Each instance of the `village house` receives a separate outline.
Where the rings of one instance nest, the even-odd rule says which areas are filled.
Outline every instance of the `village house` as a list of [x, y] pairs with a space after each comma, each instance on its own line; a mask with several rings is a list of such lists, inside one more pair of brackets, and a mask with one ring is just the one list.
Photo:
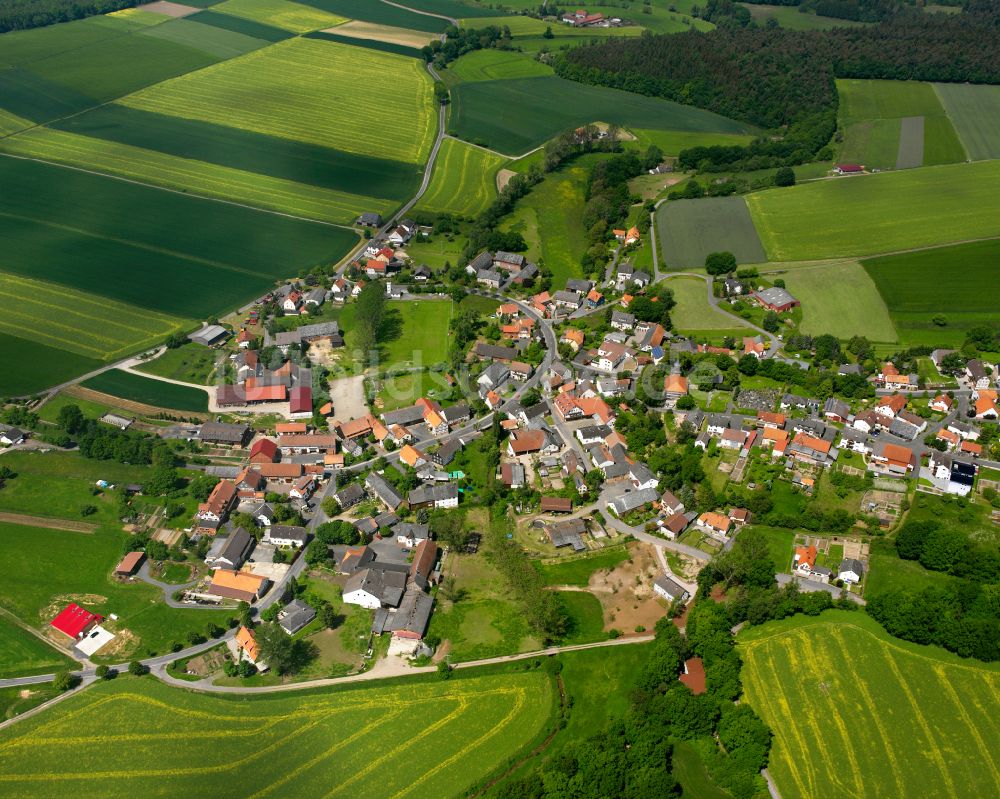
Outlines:
[[728, 538], [729, 532], [732, 526], [732, 521], [725, 515], [714, 512], [705, 512], [698, 517], [696, 525], [715, 537], [720, 538], [724, 540]]
[[779, 313], [790, 311], [791, 309], [800, 305], [800, 302], [789, 293], [786, 289], [778, 287], [770, 287], [754, 294], [754, 297], [761, 306], [769, 310]]

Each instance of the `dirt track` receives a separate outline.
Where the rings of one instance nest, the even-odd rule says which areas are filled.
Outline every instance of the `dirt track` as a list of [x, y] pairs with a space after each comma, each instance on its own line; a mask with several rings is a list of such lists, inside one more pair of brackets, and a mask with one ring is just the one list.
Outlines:
[[79, 533], [91, 534], [97, 529], [97, 525], [69, 520], [58, 519], [4, 512], [0, 512], [0, 522], [51, 529], [56, 529]]

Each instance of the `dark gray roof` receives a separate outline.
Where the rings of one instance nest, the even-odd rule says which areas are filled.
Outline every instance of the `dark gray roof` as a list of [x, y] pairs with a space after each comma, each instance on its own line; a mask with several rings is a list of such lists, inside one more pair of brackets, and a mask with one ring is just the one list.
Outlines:
[[566, 287], [565, 285], [566, 291], [577, 292], [585, 294], [590, 291], [593, 284], [590, 280], [574, 279], [571, 278], [566, 281]]
[[301, 339], [306, 340], [313, 338], [332, 336], [339, 334], [339, 324], [335, 321], [331, 321], [301, 326], [298, 330]]
[[611, 324], [619, 324], [623, 325], [634, 326], [635, 322], [635, 318], [633, 314], [615, 310], [612, 312], [611, 319]]
[[397, 424], [404, 426], [414, 424], [423, 420], [424, 414], [424, 406], [414, 405], [383, 414], [382, 417], [386, 426], [391, 426]]
[[859, 560], [851, 558], [846, 558], [841, 561], [838, 571], [839, 574], [845, 571], [852, 571], [860, 577], [864, 574], [864, 564]]
[[250, 433], [250, 428], [244, 424], [231, 424], [215, 422], [206, 422], [199, 428], [199, 438], [204, 441], [241, 444]]
[[502, 283], [503, 277], [499, 271], [492, 269], [481, 269], [476, 273], [477, 280], [497, 283], [498, 284]]
[[558, 303], [561, 302], [571, 304], [578, 306], [582, 303], [582, 297], [578, 292], [561, 290], [555, 292], [552, 296], [553, 301]]
[[571, 519], [548, 525], [545, 529], [554, 547], [570, 546], [575, 551], [582, 551], [586, 549], [581, 538], [582, 534], [586, 532], [586, 521], [582, 519]]
[[402, 497], [393, 486], [388, 483], [382, 476], [375, 472], [368, 474], [365, 481], [368, 488], [382, 501], [391, 509], [395, 509], [401, 505], [403, 501]]
[[648, 488], [637, 491], [632, 491], [616, 498], [610, 504], [619, 516], [626, 514], [658, 499], [659, 495], [656, 488]]
[[468, 418], [472, 414], [469, 405], [462, 403], [447, 407], [442, 409], [441, 414], [450, 425], [456, 421]]
[[217, 561], [225, 561], [237, 569], [242, 566], [253, 547], [255, 540], [246, 530], [240, 527], [227, 538], [225, 546], [217, 557]]
[[448, 465], [453, 461], [456, 454], [463, 448], [460, 439], [452, 439], [442, 444], [436, 452], [431, 455], [432, 459], [444, 466]]
[[786, 289], [778, 287], [771, 287], [758, 292], [758, 296], [768, 304], [776, 306], [780, 306], [796, 302], [796, 300]]
[[342, 508], [348, 507], [361, 501], [364, 496], [364, 491], [360, 485], [356, 483], [351, 483], [336, 493], [335, 497]]
[[488, 358], [500, 360], [512, 360], [516, 358], [518, 354], [516, 349], [489, 344], [481, 342], [475, 346], [475, 354], [481, 358]]
[[358, 223], [364, 225], [379, 226], [382, 222], [382, 218], [380, 214], [372, 212], [365, 212], [360, 215], [358, 219]]
[[285, 539], [297, 541], [303, 545], [308, 539], [309, 533], [305, 527], [295, 526], [275, 525], [270, 528], [268, 532], [268, 537], [274, 539]]
[[493, 259], [494, 262], [506, 263], [519, 266], [523, 265], [525, 261], [525, 257], [523, 255], [502, 251], [497, 251]]
[[299, 599], [295, 599], [287, 605], [280, 611], [278, 621], [279, 625], [290, 635], [295, 633], [302, 629], [316, 617], [316, 611], [309, 605]]
[[229, 331], [219, 325], [206, 325], [205, 327], [189, 335], [187, 338], [193, 342], [208, 346], [213, 345], [226, 339], [231, 335]]
[[669, 596], [676, 600], [690, 594], [690, 593], [674, 580], [666, 576], [661, 576], [654, 581], [655, 585], [666, 591]]
[[409, 567], [404, 564], [376, 563], [354, 573], [347, 581], [344, 588], [344, 594], [350, 593], [357, 590], [363, 590], [378, 598], [383, 605], [398, 607], [403, 596]]
[[391, 528], [392, 535], [401, 536], [418, 540], [430, 538], [429, 525], [425, 524], [417, 524], [406, 522], [400, 522]]
[[420, 590], [412, 589], [406, 592], [396, 612], [390, 615], [386, 628], [395, 631], [403, 631], [415, 634], [422, 638], [428, 627], [433, 607], [433, 598], [429, 595]]
[[478, 255], [469, 263], [469, 267], [473, 269], [477, 272], [482, 269], [489, 268], [493, 262], [493, 257], [489, 252], [485, 251]]
[[436, 483], [420, 486], [409, 493], [409, 504], [414, 505], [448, 500], [457, 498], [458, 494], [457, 484], [451, 483]]

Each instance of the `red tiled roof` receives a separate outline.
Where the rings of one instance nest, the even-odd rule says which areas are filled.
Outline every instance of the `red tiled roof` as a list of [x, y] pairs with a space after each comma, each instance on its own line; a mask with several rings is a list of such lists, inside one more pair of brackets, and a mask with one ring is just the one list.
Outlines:
[[75, 639], [92, 624], [101, 622], [104, 618], [87, 610], [74, 603], [70, 603], [50, 622], [51, 626], [70, 637]]

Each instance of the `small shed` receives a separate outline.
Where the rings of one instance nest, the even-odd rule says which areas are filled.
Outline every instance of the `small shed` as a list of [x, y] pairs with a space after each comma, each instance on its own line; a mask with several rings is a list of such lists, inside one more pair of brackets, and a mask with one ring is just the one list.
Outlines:
[[119, 577], [126, 577], [134, 575], [145, 560], [145, 553], [141, 551], [134, 551], [128, 553], [122, 560], [115, 569], [115, 575]]

